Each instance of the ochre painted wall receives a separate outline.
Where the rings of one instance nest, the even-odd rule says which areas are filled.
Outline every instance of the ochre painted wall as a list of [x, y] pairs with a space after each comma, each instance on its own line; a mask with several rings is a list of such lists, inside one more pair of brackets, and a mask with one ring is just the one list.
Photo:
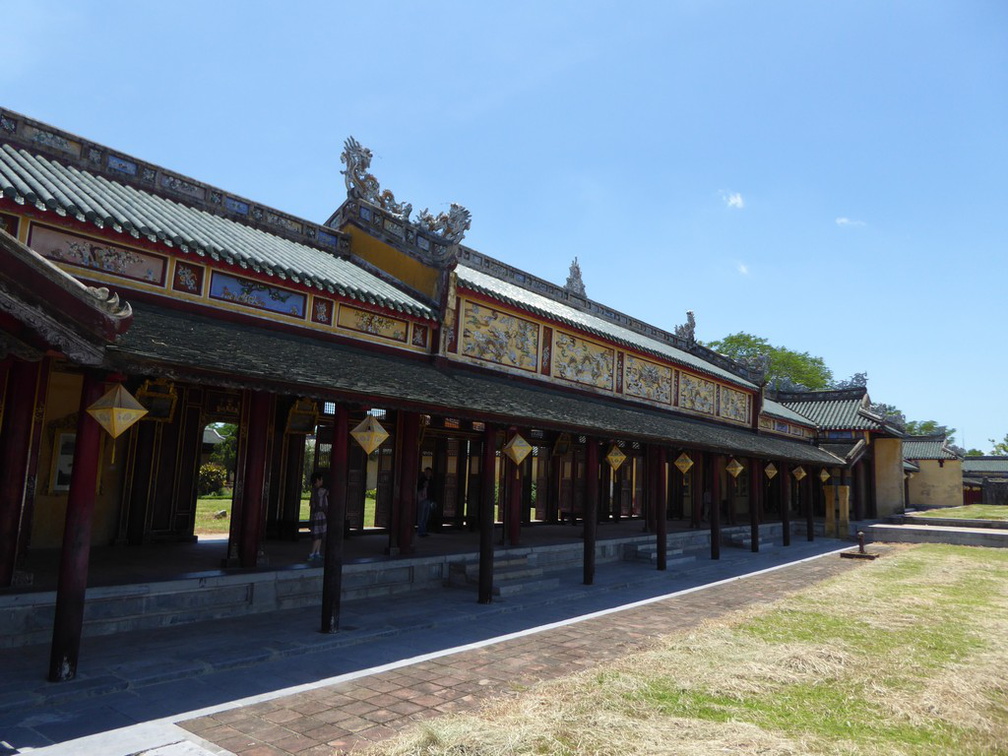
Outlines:
[[439, 272], [434, 268], [430, 267], [382, 242], [352, 226], [348, 225], [342, 229], [351, 236], [351, 247], [352, 253], [390, 274], [407, 286], [425, 295], [432, 300], [438, 299], [440, 295], [438, 291]]
[[[61, 546], [65, 520], [68, 492], [54, 490], [56, 463], [54, 452], [62, 434], [74, 434], [76, 430], [75, 416], [79, 408], [82, 375], [60, 372], [54, 369], [50, 376], [39, 462], [37, 490], [32, 526], [31, 543], [32, 548], [57, 548]], [[102, 431], [103, 449], [99, 464], [101, 468], [92, 524], [92, 545], [107, 545], [112, 543], [117, 535], [122, 472], [125, 462], [128, 431], [119, 438], [113, 463], [112, 458], [112, 439]]]
[[941, 466], [938, 460], [918, 460], [920, 469], [908, 482], [908, 506], [913, 508], [926, 507], [960, 506], [962, 502], [962, 463], [958, 460], [943, 460]]
[[877, 511], [877, 517], [884, 517], [893, 514], [901, 513], [904, 509], [904, 488], [902, 446], [902, 439], [877, 438], [873, 440], [874, 453]]

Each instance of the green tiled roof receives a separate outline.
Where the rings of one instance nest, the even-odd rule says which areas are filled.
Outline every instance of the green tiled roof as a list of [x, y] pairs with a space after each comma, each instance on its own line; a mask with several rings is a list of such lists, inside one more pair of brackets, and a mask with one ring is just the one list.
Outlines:
[[972, 473], [976, 474], [987, 473], [1004, 473], [1008, 474], [1008, 457], [1002, 456], [992, 456], [974, 457], [968, 456], [963, 459], [962, 465], [964, 473]]
[[815, 423], [808, 418], [800, 414], [780, 403], [776, 401], [765, 398], [763, 404], [763, 413], [767, 415], [792, 422], [801, 425], [809, 427], [814, 427]]
[[866, 409], [867, 392], [863, 388], [854, 390], [811, 392], [804, 393], [794, 392], [779, 396], [778, 400], [787, 408], [809, 419], [822, 430], [885, 430], [885, 426], [881, 420]]
[[907, 436], [903, 438], [903, 459], [908, 460], [941, 460], [958, 459], [957, 455], [946, 446], [946, 440], [943, 434], [922, 436]]
[[227, 263], [410, 315], [433, 319], [436, 315], [430, 307], [349, 261], [324, 251], [107, 178], [4, 142], [0, 147], [0, 195], [20, 204], [29, 204], [37, 208], [138, 238], [143, 237], [189, 253]]
[[134, 307], [134, 325], [110, 350], [110, 366], [136, 374], [152, 373], [177, 378], [194, 377], [207, 384], [266, 386], [320, 398], [340, 398], [372, 406], [442, 412], [455, 417], [597, 434], [607, 439], [616, 436], [750, 456], [832, 466], [843, 461], [812, 444], [680, 417], [671, 412], [632, 406], [467, 370], [437, 367], [424, 360], [376, 353], [301, 335], [279, 334], [244, 323], [232, 323], [196, 314], [176, 312], [141, 304]]
[[467, 288], [524, 310], [565, 324], [602, 338], [637, 349], [749, 389], [757, 388], [754, 384], [695, 355], [583, 311], [460, 263], [455, 270], [459, 283]]

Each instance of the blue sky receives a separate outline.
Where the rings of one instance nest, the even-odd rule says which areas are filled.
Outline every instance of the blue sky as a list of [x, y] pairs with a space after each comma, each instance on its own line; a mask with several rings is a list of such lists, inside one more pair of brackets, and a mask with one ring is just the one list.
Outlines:
[[999, 0], [795, 2], [298, 2], [20, 2], [0, 0], [9, 35], [0, 80], [0, 103], [11, 109], [302, 217], [323, 222], [346, 196], [338, 157], [349, 134], [373, 150], [372, 172], [398, 199], [438, 212], [459, 201], [474, 215], [466, 244], [559, 284], [576, 255], [590, 297], [671, 331], [693, 309], [702, 341], [742, 330], [823, 358], [839, 379], [867, 371], [872, 400], [898, 405], [911, 420], [933, 419], [959, 429], [957, 442], [986, 451], [1008, 432], [1001, 392], [1008, 361], [996, 329], [1003, 323], [1008, 231], [1008, 4]]

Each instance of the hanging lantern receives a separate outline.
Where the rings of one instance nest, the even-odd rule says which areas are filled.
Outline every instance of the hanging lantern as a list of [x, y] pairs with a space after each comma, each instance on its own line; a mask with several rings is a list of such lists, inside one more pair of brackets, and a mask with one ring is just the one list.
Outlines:
[[770, 461], [765, 467], [764, 471], [768, 480], [772, 480], [776, 475], [778, 471], [774, 464]]
[[620, 450], [617, 444], [613, 443], [605, 458], [612, 470], [614, 472], [620, 468], [626, 459], [626, 455]]
[[517, 465], [521, 463], [528, 455], [532, 449], [531, 445], [518, 433], [515, 433], [502, 449], [502, 452], [506, 455]]
[[119, 383], [85, 410], [103, 427], [112, 438], [118, 438], [122, 433], [147, 414], [148, 410], [121, 385]]
[[797, 481], [801, 481], [806, 476], [806, 472], [804, 471], [803, 467], [799, 466], [792, 471], [792, 474]]
[[823, 484], [830, 478], [830, 474], [825, 468], [821, 470], [819, 477]]
[[732, 458], [726, 466], [726, 470], [733, 478], [737, 479], [738, 475], [743, 471], [744, 467], [736, 459]]
[[684, 452], [675, 460], [674, 464], [684, 476], [693, 466], [693, 460]]
[[369, 415], [351, 431], [351, 435], [369, 455], [383, 443], [390, 436], [384, 428], [373, 415]]

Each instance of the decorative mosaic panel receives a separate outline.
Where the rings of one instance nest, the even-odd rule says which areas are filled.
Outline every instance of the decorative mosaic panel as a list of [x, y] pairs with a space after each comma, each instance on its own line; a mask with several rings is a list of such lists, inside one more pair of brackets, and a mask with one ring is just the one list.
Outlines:
[[769, 430], [772, 429], [772, 424], [769, 418], [763, 417], [759, 417], [759, 426], [761, 429], [765, 429]]
[[639, 397], [647, 400], [669, 404], [672, 398], [672, 369], [655, 363], [640, 359], [628, 354], [625, 359], [624, 380], [624, 391], [627, 395]]
[[428, 340], [429, 330], [427, 326], [418, 324], [414, 324], [413, 329], [412, 344], [417, 347], [426, 348], [428, 344]]
[[337, 325], [342, 328], [403, 343], [407, 343], [409, 325], [407, 321], [341, 304], [338, 313]]
[[789, 424], [779, 420], [774, 421], [774, 430], [778, 432], [784, 433], [788, 433], [790, 428]]
[[554, 341], [553, 368], [555, 376], [568, 380], [612, 391], [614, 384], [614, 374], [615, 354], [614, 350], [557, 330]]
[[713, 415], [715, 410], [715, 383], [687, 373], [682, 373], [679, 382], [679, 406], [685, 409]]
[[720, 400], [720, 417], [740, 422], [749, 422], [749, 397], [747, 394], [722, 386]]
[[202, 295], [204, 275], [204, 268], [199, 266], [176, 260], [174, 273], [172, 281], [172, 289], [178, 291], [196, 295]]
[[41, 226], [32, 226], [29, 246], [40, 254], [52, 260], [66, 264], [99, 271], [105, 274], [164, 286], [167, 267], [167, 258], [149, 253], [126, 249], [103, 242], [75, 236]]
[[213, 299], [237, 304], [278, 314], [300, 318], [305, 318], [306, 302], [306, 295], [277, 287], [261, 282], [236, 276], [218, 271], [212, 271], [209, 296]]
[[460, 325], [462, 338], [461, 353], [467, 356], [507, 366], [533, 371], [538, 367], [539, 329], [538, 324], [474, 302], [465, 301]]
[[333, 316], [335, 305], [333, 301], [328, 299], [318, 297], [314, 297], [312, 306], [311, 317], [312, 322], [324, 325], [331, 326], [333, 322]]
[[541, 374], [549, 376], [552, 364], [552, 337], [553, 329], [547, 326], [543, 326], [543, 333], [542, 342], [543, 344], [541, 366]]

